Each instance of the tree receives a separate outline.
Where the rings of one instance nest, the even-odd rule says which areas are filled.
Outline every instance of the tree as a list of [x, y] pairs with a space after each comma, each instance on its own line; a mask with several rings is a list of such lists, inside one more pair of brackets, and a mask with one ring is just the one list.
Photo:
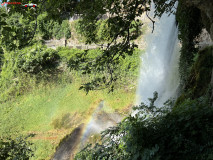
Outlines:
[[29, 42], [31, 42], [34, 36], [35, 35], [31, 33], [36, 29], [37, 25], [35, 18], [36, 14], [35, 15], [34, 11], [27, 11], [25, 15], [21, 12], [15, 12], [17, 11], [12, 12], [8, 12], [8, 11], [9, 10], [4, 7], [2, 7], [1, 12], [2, 13], [1, 18], [3, 21], [0, 30], [0, 36], [1, 46], [5, 49], [9, 51], [11, 50], [20, 49], [29, 44]]
[[[124, 1], [117, 0], [113, 1], [109, 0], [85, 1], [69, 0], [56, 1], [56, 0], [49, 1], [45, 0], [41, 1], [42, 2], [33, 0], [32, 2], [38, 4], [38, 10], [34, 11], [37, 16], [41, 13], [45, 11], [48, 13], [47, 18], [61, 21], [71, 16], [76, 13], [81, 15], [80, 26], [81, 29], [84, 30], [84, 35], [86, 38], [86, 43], [88, 44], [95, 43], [101, 46], [102, 50], [103, 50], [102, 54], [94, 59], [85, 59], [86, 52], [78, 57], [77, 60], [82, 65], [74, 67], [83, 70], [86, 75], [92, 72], [107, 72], [107, 75], [103, 73], [103, 76], [94, 78], [91, 82], [85, 84], [82, 88], [88, 91], [96, 88], [101, 89], [109, 86], [110, 91], [113, 91], [113, 82], [117, 80], [118, 78], [114, 71], [115, 71], [119, 64], [119, 57], [125, 58], [125, 55], [132, 55], [134, 48], [138, 46], [132, 42], [139, 36], [138, 32], [131, 32], [131, 30], [138, 31], [141, 24], [137, 22], [136, 18], [150, 11], [151, 0], [122, 0]], [[102, 16], [108, 14], [109, 16], [105, 23], [108, 31], [107, 38], [108, 43], [105, 47], [104, 44], [97, 35], [98, 22]], [[168, 12], [172, 12], [172, 9], [176, 0], [172, 0], [167, 4], [167, 0], [162, 1], [156, 0], [153, 2], [157, 3], [156, 15], [161, 15], [164, 11]], [[27, 11], [23, 11], [16, 6], [14, 7], [10, 7], [10, 11], [11, 13], [19, 11], [26, 15]], [[149, 17], [153, 23], [155, 22]]]

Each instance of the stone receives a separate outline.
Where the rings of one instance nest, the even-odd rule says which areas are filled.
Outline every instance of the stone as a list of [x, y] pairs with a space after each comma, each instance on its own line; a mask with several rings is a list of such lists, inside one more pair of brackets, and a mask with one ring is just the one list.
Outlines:
[[211, 37], [212, 41], [213, 39], [213, 0], [187, 0], [185, 1], [186, 5], [190, 6], [194, 6], [199, 9], [201, 10], [202, 14], [205, 14], [205, 19], [203, 15], [202, 17], [203, 23], [204, 24]]

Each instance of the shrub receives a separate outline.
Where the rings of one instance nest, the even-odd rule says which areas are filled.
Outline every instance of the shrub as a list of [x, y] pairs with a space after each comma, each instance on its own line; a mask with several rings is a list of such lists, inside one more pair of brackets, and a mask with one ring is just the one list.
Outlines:
[[55, 68], [58, 64], [59, 56], [57, 55], [57, 51], [54, 50], [40, 45], [35, 45], [31, 47], [28, 47], [20, 51], [18, 55], [18, 68], [19, 68], [25, 72], [30, 73], [36, 74], [40, 72], [48, 69]]
[[0, 159], [5, 160], [13, 160], [27, 160], [31, 157], [33, 157], [33, 151], [31, 147], [32, 143], [28, 142], [26, 139], [26, 138], [19, 137], [15, 139], [9, 138], [3, 138], [5, 139], [0, 138]]

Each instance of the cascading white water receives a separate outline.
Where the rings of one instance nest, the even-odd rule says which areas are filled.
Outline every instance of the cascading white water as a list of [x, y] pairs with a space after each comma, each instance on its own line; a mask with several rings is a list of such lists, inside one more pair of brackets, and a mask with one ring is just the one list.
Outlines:
[[137, 99], [137, 106], [142, 102], [148, 105], [148, 98], [153, 98], [153, 92], [158, 91], [158, 99], [156, 102], [156, 106], [161, 107], [164, 102], [170, 98], [174, 97], [177, 91], [179, 83], [178, 67], [179, 55], [178, 31], [175, 19], [175, 15], [169, 15], [165, 14], [158, 20], [156, 20], [155, 26], [154, 33], [151, 33], [146, 36], [146, 42], [147, 44], [146, 53], [141, 56], [141, 60], [142, 62], [140, 70], [140, 74], [138, 87], [136, 95]]
[[96, 109], [94, 113], [93, 113], [90, 121], [85, 128], [84, 133], [83, 132], [80, 144], [81, 142], [81, 148], [84, 148], [90, 136], [98, 133], [98, 134], [102, 131], [117, 124], [117, 123], [121, 122], [122, 118], [121, 115], [120, 115], [116, 113], [110, 113], [104, 112], [104, 108], [106, 109], [107, 106], [104, 105], [104, 101], [101, 101], [99, 105]]

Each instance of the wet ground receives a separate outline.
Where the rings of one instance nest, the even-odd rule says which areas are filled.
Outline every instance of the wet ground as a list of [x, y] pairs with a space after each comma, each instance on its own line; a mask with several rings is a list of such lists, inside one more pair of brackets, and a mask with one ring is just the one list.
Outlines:
[[58, 148], [56, 150], [55, 154], [52, 159], [53, 160], [70, 160], [74, 158], [74, 154], [76, 149], [77, 149], [79, 142], [80, 144], [82, 132], [84, 127], [84, 124], [81, 124], [80, 126], [73, 130], [71, 134], [66, 137], [60, 144]]

